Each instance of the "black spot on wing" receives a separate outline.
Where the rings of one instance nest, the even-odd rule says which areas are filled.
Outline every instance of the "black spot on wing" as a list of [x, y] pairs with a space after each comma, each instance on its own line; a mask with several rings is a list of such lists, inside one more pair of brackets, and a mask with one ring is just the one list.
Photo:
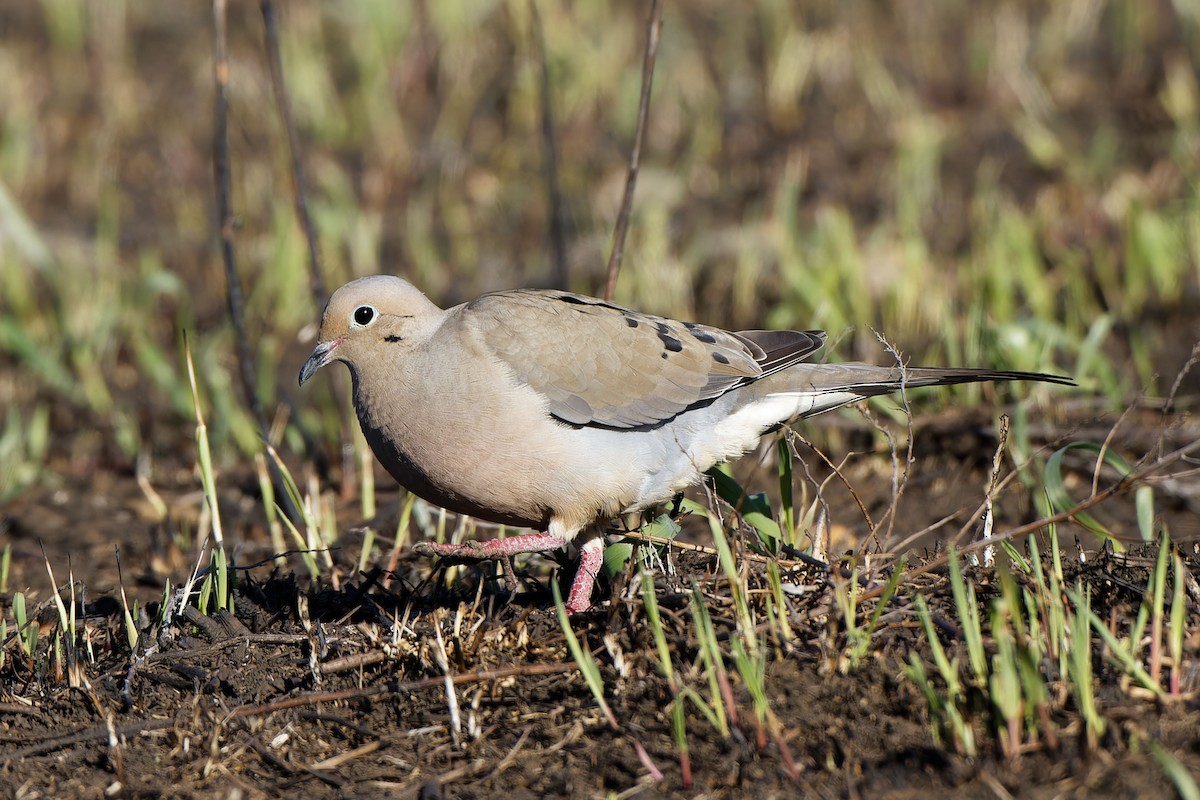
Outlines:
[[656, 325], [657, 334], [667, 350], [673, 352], [680, 352], [683, 347], [681, 340], [673, 335], [669, 326], [663, 322], [658, 322]]
[[714, 351], [712, 354], [713, 359], [718, 363], [725, 365], [728, 365], [730, 362], [726, 356], [719, 352]]
[[635, 319], [631, 317], [625, 317], [625, 321], [630, 328], [636, 328], [639, 326], [639, 322]]
[[[626, 308], [595, 298], [563, 292], [554, 296], [561, 301], [573, 305], [598, 307], [620, 312], [626, 314], [631, 313]], [[532, 289], [530, 293], [537, 294]]]
[[398, 335], [388, 335], [384, 337], [384, 341], [392, 343], [402, 341], [402, 337]]
[[691, 322], [685, 322], [683, 326], [699, 341], [706, 344], [715, 344], [716, 340], [715, 336], [701, 328], [697, 323]]

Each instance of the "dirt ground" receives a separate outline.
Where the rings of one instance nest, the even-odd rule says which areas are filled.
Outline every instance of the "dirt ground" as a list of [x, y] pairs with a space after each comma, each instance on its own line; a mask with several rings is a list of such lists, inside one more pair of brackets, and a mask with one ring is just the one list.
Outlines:
[[[224, 797], [228, 796], [449, 797], [917, 797], [931, 793], [971, 797], [1160, 797], [1172, 792], [1163, 771], [1137, 741], [1153, 738], [1195, 772], [1200, 769], [1199, 675], [1187, 675], [1181, 700], [1158, 704], [1132, 693], [1107, 661], [1097, 660], [1099, 703], [1111, 725], [1098, 747], [1089, 747], [1069, 701], [1052, 719], [1058, 742], [1029, 741], [1017, 761], [1005, 758], [980, 724], [980, 756], [966, 759], [933, 742], [925, 698], [900, 670], [911, 651], [931, 658], [911, 605], [917, 591], [949, 620], [954, 612], [942, 571], [929, 572], [891, 601], [867, 659], [852, 671], [838, 669], [846, 643], [831, 589], [843, 571], [783, 560], [792, 639], [773, 642], [764, 675], [777, 731], [758, 726], [750, 696], [731, 671], [738, 716], [724, 736], [689, 704], [686, 719], [690, 788], [667, 710], [672, 691], [659, 669], [642, 602], [622, 585], [601, 587], [601, 605], [574, 620], [574, 629], [596, 656], [619, 731], [609, 726], [570, 656], [549, 595], [545, 560], [519, 565], [522, 590], [510, 596], [491, 570], [469, 567], [450, 578], [423, 559], [403, 556], [393, 576], [377, 568], [356, 575], [354, 537], [338, 542], [336, 588], [262, 565], [241, 572], [235, 615], [202, 616], [193, 608], [144, 641], [132, 661], [121, 624], [114, 551], [120, 549], [126, 587], [150, 619], [158, 613], [164, 576], [184, 574], [194, 553], [182, 547], [185, 517], [153, 523], [133, 476], [98, 470], [41, 494], [29, 492], [5, 511], [6, 537], [14, 543], [13, 584], [46, 599], [42, 545], [58, 571], [69, 564], [87, 593], [79, 605], [91, 653], [80, 688], [68, 688], [59, 675], [38, 673], [12, 649], [1, 673], [0, 738], [7, 796]], [[960, 414], [917, 421], [915, 432], [921, 454], [900, 504], [897, 530], [915, 531], [957, 510], [956, 530], [981, 498], [990, 458], [987, 425]], [[692, 581], [701, 589], [722, 642], [735, 633], [727, 585], [712, 553], [693, 550], [684, 542], [671, 550], [656, 586], [669, 646], [681, 669], [698, 662], [695, 626], [686, 604]], [[1144, 545], [1121, 557], [1100, 549], [1073, 567], [1105, 614], [1136, 614], [1154, 551]], [[256, 562], [270, 553], [252, 474], [220, 476], [241, 563]], [[858, 456], [844, 471], [873, 516], [888, 504], [890, 457], [879, 451]], [[1181, 540], [1193, 575], [1197, 567], [1195, 497], [1163, 500], [1164, 514]], [[1115, 445], [1128, 448], [1163, 429], [1149, 413], [1126, 421]], [[176, 494], [164, 488], [173, 508], [187, 508], [193, 477], [180, 466]], [[1132, 525], [1127, 497], [1103, 508], [1115, 530]], [[1020, 502], [1005, 502], [998, 509], [1001, 526], [1032, 519]], [[394, 529], [399, 495], [387, 493], [375, 526]], [[765, 585], [763, 562], [745, 555], [748, 585]], [[1194, 422], [1180, 416], [1167, 439], [1195, 436]], [[851, 519], [832, 546], [853, 546], [857, 528]], [[986, 601], [991, 574], [981, 569], [972, 576]], [[1192, 612], [1188, 652], [1200, 650]], [[49, 631], [55, 612], [42, 603], [43, 628]], [[446, 665], [439, 666], [438, 633], [444, 642]], [[361, 522], [344, 506], [347, 529]], [[933, 551], [916, 549], [914, 566]], [[453, 711], [445, 676], [453, 678]], [[866, 435], [849, 431], [848, 444]]]

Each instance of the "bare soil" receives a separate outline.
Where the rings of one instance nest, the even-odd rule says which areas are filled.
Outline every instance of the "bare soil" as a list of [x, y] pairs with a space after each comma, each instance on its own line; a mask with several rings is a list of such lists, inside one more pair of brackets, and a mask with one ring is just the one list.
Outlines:
[[[793, 639], [772, 641], [765, 685], [778, 730], [757, 724], [752, 700], [731, 667], [737, 715], [725, 736], [687, 703], [688, 786], [667, 710], [673, 695], [659, 668], [642, 601], [626, 592], [628, 574], [601, 588], [599, 607], [572, 622], [601, 665], [607, 698], [621, 729], [611, 728], [574, 664], [552, 607], [547, 581], [568, 579], [537, 559], [518, 566], [522, 590], [510, 596], [491, 568], [469, 567], [450, 576], [425, 560], [403, 556], [395, 572], [354, 573], [358, 541], [350, 534], [337, 544], [337, 587], [262, 565], [241, 571], [235, 614], [204, 617], [193, 608], [143, 639], [133, 659], [123, 632], [114, 549], [120, 549], [127, 592], [142, 602], [143, 624], [158, 614], [164, 577], [185, 575], [194, 555], [181, 531], [195, 526], [184, 516], [156, 523], [132, 476], [100, 468], [63, 485], [25, 493], [5, 511], [2, 523], [15, 550], [10, 585], [47, 599], [43, 545], [61, 584], [73, 568], [89, 651], [80, 688], [70, 688], [60, 674], [39, 674], [10, 644], [0, 678], [0, 744], [8, 796], [242, 796], [419, 797], [682, 796], [725, 797], [917, 797], [931, 793], [973, 797], [1159, 797], [1173, 789], [1140, 741], [1155, 739], [1194, 773], [1200, 770], [1199, 675], [1186, 675], [1182, 698], [1160, 705], [1141, 697], [1097, 654], [1099, 705], [1111, 724], [1099, 747], [1089, 748], [1071, 701], [1060, 703], [1053, 720], [1058, 742], [1028, 741], [1018, 760], [1005, 759], [982, 717], [976, 721], [982, 754], [972, 761], [934, 743], [922, 693], [900, 672], [911, 651], [931, 657], [912, 610], [912, 595], [920, 591], [945, 622], [945, 644], [959, 654], [951, 599], [941, 570], [924, 575], [892, 601], [866, 661], [847, 670], [844, 633], [831, 588], [846, 572], [782, 559], [784, 581], [800, 588], [787, 597]], [[914, 532], [957, 510], [956, 531], [978, 505], [991, 461], [987, 426], [960, 415], [917, 421], [916, 437], [921, 454], [898, 507], [896, 531]], [[707, 691], [694, 668], [699, 653], [687, 594], [695, 581], [723, 640], [735, 632], [727, 585], [713, 555], [683, 541], [670, 550], [656, 586], [670, 648], [688, 686]], [[1089, 548], [1086, 561], [1071, 560], [1073, 575], [1091, 587], [1098, 612], [1117, 621], [1135, 615], [1154, 555], [1146, 545], [1121, 555]], [[270, 555], [254, 479], [250, 473], [221, 475], [224, 505], [242, 565]], [[891, 500], [890, 456], [877, 448], [853, 459], [844, 474], [875, 518]], [[1165, 427], [1135, 415], [1120, 428], [1115, 446], [1139, 446], [1139, 436], [1193, 436], [1184, 417]], [[865, 527], [832, 482], [828, 495], [837, 521], [832, 549], [855, 546]], [[1173, 531], [1195, 533], [1196, 512], [1186, 495], [1160, 502]], [[1132, 531], [1132, 503], [1125, 497], [1104, 507], [1113, 529]], [[173, 508], [187, 508], [195, 481], [181, 466], [175, 491], [165, 490]], [[1020, 524], [1032, 511], [1005, 495], [997, 526]], [[399, 496], [384, 494], [377, 529], [394, 530]], [[749, 587], [766, 585], [764, 561], [742, 552]], [[1194, 665], [1200, 640], [1191, 596], [1187, 650]], [[992, 574], [981, 568], [971, 576], [986, 603]], [[847, 430], [846, 444], [869, 444], [864, 431]], [[344, 531], [363, 523], [344, 505]], [[42, 602], [43, 629], [52, 628], [54, 609]], [[1193, 575], [1200, 564], [1192, 544], [1184, 553]], [[708, 544], [685, 521], [683, 538]], [[436, 631], [441, 631], [447, 662], [440, 667]], [[456, 713], [449, 703], [446, 675], [453, 677]], [[661, 781], [649, 778], [647, 762], [663, 772]], [[914, 566], [933, 551], [916, 549]]]

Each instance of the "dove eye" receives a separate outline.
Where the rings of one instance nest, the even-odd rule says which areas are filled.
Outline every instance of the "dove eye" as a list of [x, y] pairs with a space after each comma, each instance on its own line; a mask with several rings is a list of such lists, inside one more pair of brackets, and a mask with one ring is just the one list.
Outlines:
[[367, 305], [363, 305], [356, 308], [353, 314], [354, 323], [359, 326], [365, 326], [370, 324], [376, 317], [376, 310], [371, 306]]

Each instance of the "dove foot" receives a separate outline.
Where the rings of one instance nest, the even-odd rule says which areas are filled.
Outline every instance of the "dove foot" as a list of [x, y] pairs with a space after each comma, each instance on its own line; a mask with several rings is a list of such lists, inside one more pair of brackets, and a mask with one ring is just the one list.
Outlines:
[[470, 540], [460, 543], [418, 542], [412, 546], [412, 551], [424, 555], [436, 555], [444, 557], [486, 559], [493, 560], [525, 553], [541, 553], [562, 549], [565, 544], [561, 538], [548, 533], [533, 533], [499, 539], [479, 540]]
[[546, 552], [561, 549], [564, 545], [561, 539], [548, 533], [539, 533], [522, 535], [501, 539], [493, 539], [480, 541], [472, 540], [456, 544], [449, 543], [419, 542], [412, 546], [412, 551], [422, 555], [435, 555], [445, 558], [492, 560], [498, 561], [502, 564], [505, 587], [510, 592], [516, 592], [518, 584], [512, 565], [512, 556], [517, 554]]
[[[458, 543], [418, 542], [412, 546], [412, 551], [424, 555], [435, 555], [445, 558], [496, 560], [508, 562], [512, 555], [527, 553], [540, 553], [563, 549], [564, 543], [560, 537], [547, 533], [534, 533], [505, 538], [478, 541], [474, 540]], [[591, 606], [590, 600], [596, 578], [602, 566], [604, 541], [602, 537], [596, 536], [583, 544], [580, 550], [579, 564], [566, 603], [566, 609], [571, 615], [587, 611]], [[506, 579], [511, 568], [510, 564], [506, 569]]]

